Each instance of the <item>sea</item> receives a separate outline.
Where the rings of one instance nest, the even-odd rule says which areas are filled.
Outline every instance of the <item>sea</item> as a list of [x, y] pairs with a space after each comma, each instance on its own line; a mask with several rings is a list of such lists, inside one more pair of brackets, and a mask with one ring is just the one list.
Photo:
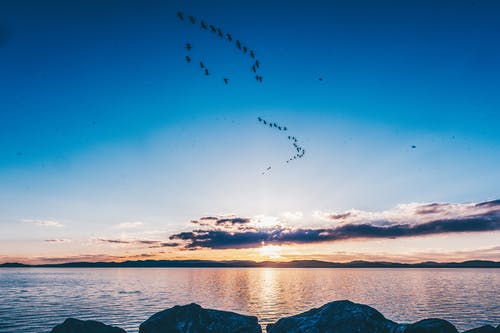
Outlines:
[[263, 326], [285, 316], [297, 314], [332, 301], [346, 299], [374, 307], [387, 318], [399, 322], [414, 322], [425, 318], [436, 317], [448, 320], [461, 331], [487, 324], [500, 325], [500, 269], [445, 268], [174, 268], [0, 268], [0, 333], [45, 333], [69, 317], [97, 320], [120, 327], [131, 333], [136, 333], [141, 323], [157, 312], [176, 305], [197, 303], [204, 307], [230, 311], [257, 316]]

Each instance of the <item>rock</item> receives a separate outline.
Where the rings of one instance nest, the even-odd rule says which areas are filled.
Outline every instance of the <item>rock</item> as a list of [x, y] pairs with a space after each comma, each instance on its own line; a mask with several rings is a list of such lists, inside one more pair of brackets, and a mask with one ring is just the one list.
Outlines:
[[126, 331], [120, 328], [103, 324], [103, 323], [97, 321], [87, 320], [89, 321], [84, 321], [72, 318], [67, 318], [63, 323], [56, 326], [51, 330], [51, 333], [126, 333]]
[[358, 304], [346, 300], [342, 301], [336, 301], [294, 316], [283, 318], [274, 323], [267, 326], [267, 333], [358, 333], [401, 333], [405, 330], [405, 325], [400, 325], [387, 319], [378, 311], [366, 305]]
[[462, 332], [465, 333], [500, 333], [500, 325], [498, 328], [494, 328], [494, 327], [490, 325], [486, 325], [478, 328], [473, 329]]
[[431, 318], [429, 319], [425, 319], [417, 322], [413, 324], [408, 325], [404, 331], [404, 333], [458, 333], [457, 329], [450, 323], [448, 321], [440, 319]]
[[178, 306], [156, 313], [140, 325], [139, 333], [261, 333], [262, 331], [256, 317], [241, 315], [236, 313], [202, 308], [201, 306], [193, 303], [185, 306]]

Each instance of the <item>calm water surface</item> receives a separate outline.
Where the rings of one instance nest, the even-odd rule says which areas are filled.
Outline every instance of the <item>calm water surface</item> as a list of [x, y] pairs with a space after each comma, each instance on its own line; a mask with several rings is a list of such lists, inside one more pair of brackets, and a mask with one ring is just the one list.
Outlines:
[[400, 322], [408, 322], [430, 317], [439, 317], [449, 320], [461, 330], [487, 324], [500, 325], [500, 269], [286, 269], [264, 268], [109, 268], [92, 269], [86, 268], [0, 268], [0, 332], [29, 332], [44, 333], [68, 317], [97, 320], [122, 327], [131, 333], [137, 332], [139, 324], [156, 312], [175, 305], [195, 302], [205, 307], [228, 310], [257, 316], [263, 325], [270, 323], [281, 317], [298, 313], [334, 300], [347, 299], [375, 307], [388, 318]]

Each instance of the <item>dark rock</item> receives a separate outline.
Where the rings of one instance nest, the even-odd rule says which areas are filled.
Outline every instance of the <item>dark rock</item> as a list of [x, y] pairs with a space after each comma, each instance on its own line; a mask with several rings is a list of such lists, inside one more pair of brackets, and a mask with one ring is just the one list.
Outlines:
[[267, 327], [267, 333], [373, 333], [401, 333], [405, 330], [405, 325], [400, 325], [387, 319], [378, 311], [366, 305], [358, 304], [345, 300], [328, 303], [319, 308], [310, 310], [300, 314], [278, 320], [275, 324], [269, 324]]
[[473, 329], [462, 332], [465, 333], [500, 333], [500, 325], [498, 328], [494, 328], [494, 327], [490, 325], [486, 325], [478, 328]]
[[63, 323], [56, 326], [52, 329], [51, 333], [126, 333], [126, 331], [120, 328], [112, 326], [109, 326], [97, 321], [87, 320], [89, 321], [84, 321], [72, 318], [67, 318]]
[[262, 333], [261, 329], [256, 317], [241, 315], [236, 313], [209, 309], [205, 309], [195, 303], [183, 306], [178, 306], [156, 313], [140, 325], [139, 333]]
[[440, 319], [430, 318], [432, 319], [426, 319], [422, 320], [410, 325], [408, 325], [404, 331], [404, 333], [458, 333], [457, 329], [450, 323], [448, 321]]

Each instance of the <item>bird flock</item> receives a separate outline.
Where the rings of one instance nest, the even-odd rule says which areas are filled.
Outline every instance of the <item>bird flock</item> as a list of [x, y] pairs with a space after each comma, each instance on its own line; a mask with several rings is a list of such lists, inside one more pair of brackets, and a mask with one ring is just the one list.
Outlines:
[[[185, 22], [193, 26], [197, 26], [202, 30], [208, 31], [220, 39], [232, 44], [245, 55], [248, 55], [251, 60], [250, 71], [254, 76], [255, 81], [259, 83], [263, 83], [263, 77], [261, 73], [261, 62], [257, 59], [255, 51], [249, 48], [238, 39], [235, 39], [232, 34], [225, 32], [220, 28], [208, 23], [203, 20], [190, 15], [186, 15], [183, 11], [177, 11], [177, 17], [181, 22]], [[305, 153], [305, 149], [298, 144], [298, 139], [294, 136], [288, 135], [287, 138], [293, 146], [294, 155], [287, 159], [285, 163], [290, 163], [295, 160], [302, 158]], [[258, 121], [263, 125], [281, 132], [288, 132], [288, 128], [278, 123], [269, 121], [261, 117], [257, 117]], [[185, 56], [185, 61], [188, 63], [195, 63], [191, 51], [194, 48], [190, 41], [186, 42], [184, 47], [187, 52]], [[196, 60], [202, 72], [206, 76], [212, 75], [209, 69], [201, 58]], [[228, 85], [231, 80], [227, 77], [223, 77], [223, 81], [225, 85]], [[271, 170], [271, 166], [269, 166], [260, 174], [266, 174]]]
[[[298, 139], [294, 136], [288, 135], [287, 138], [291, 143], [293, 145], [295, 154], [288, 159], [287, 158], [286, 163], [289, 163], [297, 159], [298, 159], [302, 158], [305, 154], [305, 149], [298, 144]], [[283, 126], [274, 122], [269, 121], [261, 117], [257, 117], [258, 121], [263, 125], [270, 128], [277, 130], [281, 132], [287, 132], [288, 128], [285, 126]], [[268, 167], [262, 174], [264, 174], [272, 168]]]
[[[256, 57], [255, 51], [250, 49], [239, 40], [233, 38], [232, 34], [222, 31], [221, 28], [215, 26], [193, 16], [189, 15], [185, 15], [182, 11], [177, 11], [177, 17], [180, 21], [189, 23], [194, 26], [198, 26], [202, 30], [209, 31], [216, 36], [232, 44], [234, 39], [234, 45], [244, 54], [248, 55], [251, 59], [251, 64], [250, 69], [254, 76], [256, 82], [261, 83], [263, 82], [263, 75], [260, 73], [261, 63]], [[188, 53], [185, 57], [186, 63], [192, 63], [193, 61], [190, 51], [193, 47], [191, 43], [186, 42], [185, 47]], [[201, 61], [199, 61], [200, 67], [205, 76], [209, 76], [210, 72], [206, 65]], [[230, 79], [226, 77], [223, 77], [223, 81], [225, 85], [229, 84]]]

